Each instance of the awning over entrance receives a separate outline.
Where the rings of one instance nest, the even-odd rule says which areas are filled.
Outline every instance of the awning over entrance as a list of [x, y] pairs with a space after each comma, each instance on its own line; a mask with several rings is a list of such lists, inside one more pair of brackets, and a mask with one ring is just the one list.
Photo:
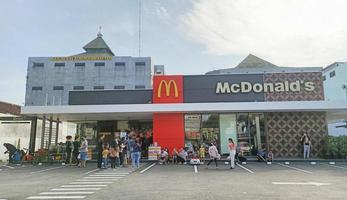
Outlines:
[[51, 116], [56, 119], [57, 118], [62, 121], [89, 120], [109, 120], [113, 119], [124, 120], [151, 119], [154, 112], [155, 113], [210, 113], [215, 112], [219, 113], [234, 112], [287, 112], [320, 111], [327, 112], [328, 121], [336, 119], [347, 119], [347, 101], [284, 101], [280, 102], [244, 102], [208, 103], [182, 103], [160, 104], [133, 104], [111, 105], [78, 105], [56, 106], [23, 106], [21, 114], [38, 117]]

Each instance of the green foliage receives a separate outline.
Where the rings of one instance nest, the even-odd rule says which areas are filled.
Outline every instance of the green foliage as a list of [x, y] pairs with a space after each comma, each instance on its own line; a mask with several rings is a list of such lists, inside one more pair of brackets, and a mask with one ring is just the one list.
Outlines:
[[339, 137], [333, 136], [326, 136], [323, 140], [323, 145], [321, 150], [319, 156], [323, 158], [344, 159], [346, 159], [347, 157], [347, 136], [337, 136]]

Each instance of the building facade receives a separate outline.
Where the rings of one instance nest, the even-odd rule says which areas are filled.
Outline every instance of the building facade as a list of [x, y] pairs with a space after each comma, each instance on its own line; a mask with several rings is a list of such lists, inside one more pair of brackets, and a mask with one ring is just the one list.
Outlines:
[[[330, 101], [343, 101], [347, 102], [347, 76], [346, 78], [347, 71], [347, 62], [336, 62], [323, 69], [324, 90], [325, 92], [325, 100]], [[328, 123], [328, 131], [330, 135], [338, 136], [341, 135], [347, 135], [347, 117], [343, 116], [332, 119]]]
[[30, 57], [28, 61], [26, 89], [25, 102], [25, 106], [62, 105], [68, 105], [68, 97], [69, 91], [76, 90], [123, 90], [146, 89], [151, 88], [151, 76], [152, 62], [150, 57], [115, 56], [115, 55], [102, 38], [102, 34], [99, 33], [95, 39], [83, 47], [84, 53], [66, 57]]
[[325, 89], [325, 99], [328, 101], [337, 101], [341, 100], [343, 101], [347, 101], [347, 75], [346, 77], [347, 71], [347, 62], [336, 62], [332, 64], [323, 69], [324, 91]]
[[327, 116], [347, 111], [347, 103], [341, 102], [324, 101], [324, 94], [322, 68], [291, 68], [279, 67], [250, 54], [237, 67], [230, 69], [210, 72], [205, 75], [153, 75], [153, 89], [125, 90], [113, 90], [69, 91], [68, 105], [44, 106], [26, 106], [22, 109], [24, 114], [39, 117], [49, 116], [64, 121], [74, 122], [78, 124], [77, 133], [86, 136], [93, 146], [100, 135], [106, 135], [108, 140], [114, 133], [118, 134], [127, 130], [138, 130], [150, 138], [152, 142], [171, 149], [186, 147], [195, 147], [215, 142], [223, 155], [228, 153], [227, 144], [228, 138], [233, 138], [238, 145], [238, 150], [247, 155], [255, 155], [259, 149], [272, 150], [276, 157], [297, 157], [302, 156], [301, 136], [305, 133], [309, 134], [312, 140], [311, 155], [315, 157], [319, 155], [323, 139], [327, 134]]

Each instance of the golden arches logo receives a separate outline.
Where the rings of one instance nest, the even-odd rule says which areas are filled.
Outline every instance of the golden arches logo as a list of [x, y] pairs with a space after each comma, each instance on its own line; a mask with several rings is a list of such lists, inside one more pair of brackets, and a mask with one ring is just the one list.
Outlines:
[[169, 97], [170, 95], [171, 85], [173, 85], [174, 89], [174, 95], [177, 99], [178, 95], [178, 90], [176, 82], [174, 80], [170, 80], [168, 83], [166, 80], [161, 80], [161, 81], [158, 88], [157, 97], [160, 98], [161, 98], [162, 86], [165, 85], [165, 91], [166, 97]]

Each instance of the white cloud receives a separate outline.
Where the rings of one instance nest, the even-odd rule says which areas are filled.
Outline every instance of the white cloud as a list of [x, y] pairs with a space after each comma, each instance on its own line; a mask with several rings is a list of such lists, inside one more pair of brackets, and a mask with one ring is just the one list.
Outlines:
[[189, 36], [193, 40], [204, 45], [207, 49], [207, 53], [217, 55], [236, 55], [252, 53], [279, 65], [286, 66], [323, 66], [331, 63], [335, 61], [347, 60], [347, 0], [220, 0], [216, 1], [206, 0], [195, 1], [193, 9], [180, 18], [184, 24], [183, 29]]

